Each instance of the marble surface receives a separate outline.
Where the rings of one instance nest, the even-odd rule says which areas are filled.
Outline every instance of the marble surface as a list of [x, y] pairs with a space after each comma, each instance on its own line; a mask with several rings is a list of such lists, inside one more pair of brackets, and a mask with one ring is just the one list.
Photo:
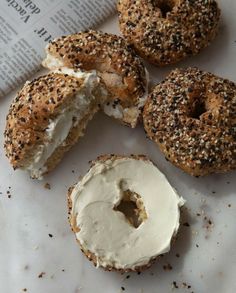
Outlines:
[[[9, 293], [25, 292], [40, 293], [44, 292], [51, 293], [116, 293], [120, 292], [139, 293], [193, 292], [198, 293], [232, 293], [236, 292], [235, 276], [236, 272], [236, 194], [236, 171], [223, 175], [213, 175], [199, 179], [190, 177], [167, 162], [154, 144], [146, 138], [141, 125], [132, 130], [101, 114], [97, 115], [89, 125], [85, 136], [65, 157], [56, 170], [42, 181], [31, 180], [26, 173], [19, 171], [14, 172], [5, 157], [3, 149], [3, 133], [5, 125], [5, 119], [13, 94], [0, 101], [0, 214], [0, 292]], [[182, 225], [178, 238], [171, 252], [163, 257], [150, 269], [139, 275], [135, 273], [122, 275], [107, 272], [94, 268], [81, 253], [69, 226], [67, 219], [66, 193], [69, 186], [76, 182], [78, 178], [86, 172], [89, 161], [104, 153], [137, 154], [147, 154], [166, 175], [171, 183], [187, 201], [186, 208], [183, 212], [183, 222], [190, 225]], [[236, 81], [236, 16], [236, 0], [221, 0], [222, 16], [219, 35], [210, 47], [197, 56], [186, 60], [175, 66], [196, 66]], [[160, 81], [172, 67], [160, 69], [148, 65], [153, 81]], [[101, 28], [106, 31], [118, 32], [117, 19], [113, 18], [106, 22]], [[51, 189], [45, 189], [45, 183], [50, 183]]]

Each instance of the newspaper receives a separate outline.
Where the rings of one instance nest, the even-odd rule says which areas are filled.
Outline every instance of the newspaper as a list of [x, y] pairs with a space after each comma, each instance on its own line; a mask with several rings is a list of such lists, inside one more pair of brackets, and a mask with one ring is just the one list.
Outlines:
[[93, 27], [100, 23], [115, 12], [116, 0], [0, 0], [0, 98], [14, 89], [40, 69], [42, 60], [44, 55], [44, 49], [47, 43], [51, 41], [56, 37], [68, 34], [73, 33]]

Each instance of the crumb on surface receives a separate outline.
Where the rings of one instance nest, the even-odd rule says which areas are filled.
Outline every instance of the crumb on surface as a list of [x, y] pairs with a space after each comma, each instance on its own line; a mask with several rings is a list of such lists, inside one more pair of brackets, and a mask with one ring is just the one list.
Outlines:
[[189, 227], [190, 227], [190, 224], [187, 222], [186, 222], [182, 224], [184, 225], [182, 226]]
[[43, 278], [43, 277], [46, 273], [45, 272], [41, 272], [38, 276], [38, 278]]
[[173, 281], [172, 284], [173, 288], [178, 289], [180, 287], [178, 286], [176, 281]]
[[10, 191], [11, 187], [9, 186], [7, 191], [6, 192], [8, 198], [10, 199], [12, 196]]
[[183, 282], [182, 285], [183, 288], [191, 289], [192, 286], [188, 284], [185, 282]]
[[212, 219], [208, 218], [210, 217], [204, 216], [204, 220], [203, 218], [204, 222], [203, 227], [207, 229], [207, 231], [210, 231], [211, 233], [213, 226], [214, 228], [214, 225]]
[[51, 190], [51, 185], [49, 183], [45, 183], [44, 188], [50, 190]]
[[163, 270], [167, 271], [171, 271], [173, 269], [172, 265], [168, 263], [167, 265], [163, 265]]

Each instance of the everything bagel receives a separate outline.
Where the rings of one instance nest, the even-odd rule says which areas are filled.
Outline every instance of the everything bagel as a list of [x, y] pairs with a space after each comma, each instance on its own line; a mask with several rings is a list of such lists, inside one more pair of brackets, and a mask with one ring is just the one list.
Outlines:
[[220, 12], [216, 0], [141, 0], [137, 1], [129, 0], [119, 0], [118, 5], [120, 28], [124, 36], [134, 47], [140, 56], [146, 59], [150, 62], [159, 66], [162, 66], [175, 63], [190, 55], [194, 55], [198, 53], [210, 43], [215, 37], [217, 32], [220, 15]]
[[[166, 178], [146, 156], [130, 156], [130, 157], [111, 155], [105, 155], [98, 158], [93, 164], [85, 176], [75, 185], [69, 191], [68, 196], [69, 218], [70, 224], [83, 253], [93, 262], [96, 267], [100, 267], [110, 271], [118, 271], [122, 273], [130, 271], [141, 271], [148, 268], [160, 255], [168, 252], [177, 235], [179, 229], [180, 219], [180, 207], [184, 205], [184, 199], [177, 194]], [[131, 216], [133, 208], [135, 216]]]
[[40, 179], [44, 174], [52, 170], [59, 162], [62, 158], [65, 152], [71, 148], [83, 134], [88, 122], [99, 109], [99, 103], [101, 94], [97, 76], [93, 73], [83, 73], [70, 70], [70, 75], [57, 72], [53, 72], [25, 84], [12, 103], [9, 110], [5, 131], [5, 152], [15, 170], [16, 168], [27, 170], [32, 178], [36, 178]]
[[226, 172], [236, 168], [236, 84], [228, 80], [223, 79], [210, 73], [204, 72], [196, 68], [190, 68], [186, 69], [177, 69], [171, 72], [163, 82], [156, 86], [153, 92], [149, 95], [148, 100], [145, 106], [143, 117], [145, 129], [149, 138], [156, 142], [168, 160], [188, 173], [195, 176], [202, 176], [211, 173]]
[[58, 38], [48, 45], [46, 49], [47, 58], [43, 61], [43, 65], [51, 70], [65, 67], [79, 69], [85, 71], [95, 70], [101, 80], [105, 85], [108, 95], [105, 103], [101, 105], [107, 115], [112, 116], [135, 128], [147, 95], [147, 72], [141, 60], [134, 51], [123, 38], [115, 35], [89, 30], [91, 31], [82, 32], [64, 37]]

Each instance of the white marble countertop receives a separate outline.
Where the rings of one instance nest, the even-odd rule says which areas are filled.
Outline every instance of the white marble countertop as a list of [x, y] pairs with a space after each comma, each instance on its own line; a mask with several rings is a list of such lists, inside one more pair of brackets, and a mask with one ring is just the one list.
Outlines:
[[[0, 101], [0, 193], [0, 293], [11, 293], [24, 292], [35, 293], [81, 293], [114, 293], [123, 292], [122, 287], [129, 293], [153, 293], [184, 292], [205, 293], [209, 292], [220, 293], [236, 293], [235, 275], [236, 271], [236, 171], [223, 175], [214, 175], [199, 179], [191, 177], [168, 163], [154, 144], [146, 138], [142, 126], [132, 130], [101, 114], [96, 115], [95, 119], [90, 123], [85, 136], [65, 157], [60, 165], [43, 181], [30, 180], [26, 173], [19, 171], [14, 172], [5, 157], [3, 149], [3, 133], [5, 126], [5, 119], [13, 94]], [[187, 201], [183, 222], [188, 222], [190, 227], [182, 226], [176, 243], [170, 253], [166, 255], [150, 269], [139, 275], [135, 273], [122, 275], [107, 272], [93, 267], [81, 253], [69, 226], [67, 219], [66, 193], [68, 187], [77, 181], [78, 177], [84, 174], [88, 167], [88, 161], [104, 153], [137, 154], [147, 154], [167, 176], [170, 182]], [[219, 35], [210, 47], [197, 56], [184, 61], [176, 66], [196, 66], [232, 80], [236, 82], [236, 0], [221, 0], [222, 16]], [[161, 69], [149, 66], [153, 81], [160, 81], [172, 67]], [[117, 21], [115, 17], [101, 26], [104, 31], [118, 32]], [[51, 190], [43, 188], [46, 182], [50, 183]], [[172, 267], [171, 271], [162, 269], [168, 264]], [[173, 288], [173, 282], [177, 283], [178, 288]], [[213, 223], [207, 229], [209, 219]], [[44, 273], [40, 279], [39, 274]]]

